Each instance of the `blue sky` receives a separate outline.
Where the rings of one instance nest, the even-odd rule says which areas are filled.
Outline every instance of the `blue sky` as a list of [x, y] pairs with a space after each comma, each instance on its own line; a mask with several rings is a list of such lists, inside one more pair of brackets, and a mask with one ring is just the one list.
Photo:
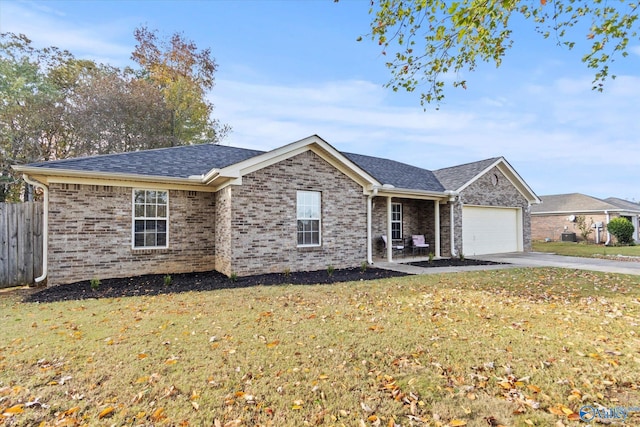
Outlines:
[[379, 46], [366, 37], [359, 43], [356, 38], [367, 35], [370, 18], [368, 0], [332, 0], [90, 1], [34, 1], [0, 0], [0, 32], [24, 33], [39, 47], [52, 45], [69, 50], [76, 56], [120, 66], [128, 65], [134, 45], [133, 30], [143, 24], [166, 35], [181, 31], [201, 48], [210, 47], [219, 66], [215, 87], [211, 93], [216, 117], [234, 128], [225, 145], [268, 150], [316, 133], [340, 150], [384, 157], [430, 169], [434, 169], [503, 155], [538, 195], [578, 192], [602, 198], [613, 196], [640, 202], [640, 42], [632, 40], [631, 55], [612, 64], [618, 79], [608, 82], [603, 94], [591, 90], [592, 73], [580, 62], [581, 52], [568, 51], [535, 34], [531, 23], [517, 22], [514, 38], [515, 44], [500, 68], [484, 64], [467, 76], [467, 90], [449, 88], [439, 110], [421, 107], [418, 94], [396, 93], [383, 87], [390, 77]]

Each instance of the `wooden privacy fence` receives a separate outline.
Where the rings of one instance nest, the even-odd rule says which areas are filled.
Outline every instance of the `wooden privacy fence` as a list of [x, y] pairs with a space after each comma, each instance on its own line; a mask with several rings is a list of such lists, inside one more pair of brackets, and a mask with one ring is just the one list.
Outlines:
[[0, 288], [29, 284], [34, 283], [34, 279], [42, 275], [43, 243], [43, 207], [41, 202], [28, 202], [24, 203], [0, 203]]

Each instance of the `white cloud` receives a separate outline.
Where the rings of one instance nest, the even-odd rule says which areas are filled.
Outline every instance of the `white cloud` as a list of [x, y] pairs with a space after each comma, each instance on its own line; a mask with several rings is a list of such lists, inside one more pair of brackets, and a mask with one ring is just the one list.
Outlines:
[[133, 49], [133, 38], [131, 44], [113, 42], [114, 39], [131, 34], [132, 25], [126, 17], [116, 22], [107, 22], [97, 25], [90, 23], [80, 24], [68, 21], [64, 13], [58, 11], [54, 8], [38, 2], [25, 3], [29, 6], [24, 8], [21, 3], [4, 1], [2, 5], [2, 12], [0, 16], [0, 27], [3, 32], [21, 33], [27, 35], [36, 47], [56, 46], [62, 49], [68, 50], [78, 57], [89, 59], [117, 66], [124, 66]]

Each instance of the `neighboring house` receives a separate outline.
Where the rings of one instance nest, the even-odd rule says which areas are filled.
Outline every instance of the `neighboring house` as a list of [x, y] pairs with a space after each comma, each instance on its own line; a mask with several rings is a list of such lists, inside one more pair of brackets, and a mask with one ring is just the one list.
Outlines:
[[382, 234], [402, 241], [415, 234], [424, 234], [435, 257], [530, 250], [530, 205], [540, 200], [503, 157], [432, 171], [381, 158], [340, 152], [316, 135], [267, 152], [207, 144], [71, 159], [16, 166], [28, 181], [44, 187], [48, 234], [46, 268], [49, 284], [62, 284], [94, 278], [216, 270], [228, 275], [249, 275], [262, 273], [356, 267], [379, 256], [392, 261], [392, 249], [378, 253]]
[[583, 215], [588, 224], [598, 225], [589, 236], [588, 241], [609, 244], [613, 238], [606, 230], [606, 226], [611, 219], [617, 217], [624, 217], [631, 221], [634, 227], [633, 240], [639, 242], [638, 230], [640, 213], [640, 204], [612, 197], [605, 200], [578, 193], [541, 196], [542, 203], [532, 207], [531, 217], [532, 227], [532, 240], [543, 240], [547, 239], [558, 241], [562, 239], [562, 232], [575, 233], [580, 240], [580, 232], [575, 221], [577, 216]]

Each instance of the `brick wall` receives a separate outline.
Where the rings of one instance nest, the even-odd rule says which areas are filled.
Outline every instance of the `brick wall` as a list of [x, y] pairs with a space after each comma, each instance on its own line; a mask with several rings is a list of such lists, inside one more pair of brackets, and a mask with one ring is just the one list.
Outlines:
[[156, 250], [135, 250], [131, 249], [132, 229], [132, 189], [123, 187], [64, 184], [51, 184], [49, 188], [49, 266], [48, 285], [56, 285], [94, 278], [126, 277], [131, 275], [172, 273], [214, 270], [215, 241], [214, 220], [215, 204], [213, 194], [169, 190], [169, 248]]
[[[356, 267], [366, 260], [366, 198], [360, 185], [341, 173], [312, 151], [303, 153], [243, 176], [241, 186], [230, 186], [230, 213], [232, 233], [231, 250], [232, 254], [230, 263], [222, 272], [226, 274], [235, 273], [239, 276], [269, 272], [324, 270], [329, 264], [336, 268]], [[297, 190], [321, 191], [321, 247], [297, 247]]]
[[[569, 232], [575, 232], [578, 240], [582, 242], [580, 231], [576, 223], [568, 220], [569, 214], [566, 213], [562, 214], [536, 215], [531, 215], [532, 233], [532, 240], [545, 240], [547, 237], [553, 241], [561, 241], [561, 235], [565, 230]], [[602, 222], [606, 224], [606, 215], [602, 214], [585, 214], [587, 223], [594, 222]], [[604, 243], [607, 238], [605, 226], [600, 235], [600, 243]], [[595, 228], [588, 238], [588, 242], [595, 243]], [[611, 215], [611, 219], [617, 215]]]
[[[513, 185], [502, 173], [498, 168], [493, 168], [478, 179], [460, 193], [460, 200], [462, 204], [488, 206], [517, 207], [523, 208], [522, 209], [523, 247], [525, 251], [531, 250], [531, 217], [528, 206], [528, 201]], [[462, 245], [462, 205], [456, 202], [455, 215], [455, 245], [458, 252], [460, 252]], [[494, 174], [497, 176], [497, 184], [493, 185], [492, 178]]]

